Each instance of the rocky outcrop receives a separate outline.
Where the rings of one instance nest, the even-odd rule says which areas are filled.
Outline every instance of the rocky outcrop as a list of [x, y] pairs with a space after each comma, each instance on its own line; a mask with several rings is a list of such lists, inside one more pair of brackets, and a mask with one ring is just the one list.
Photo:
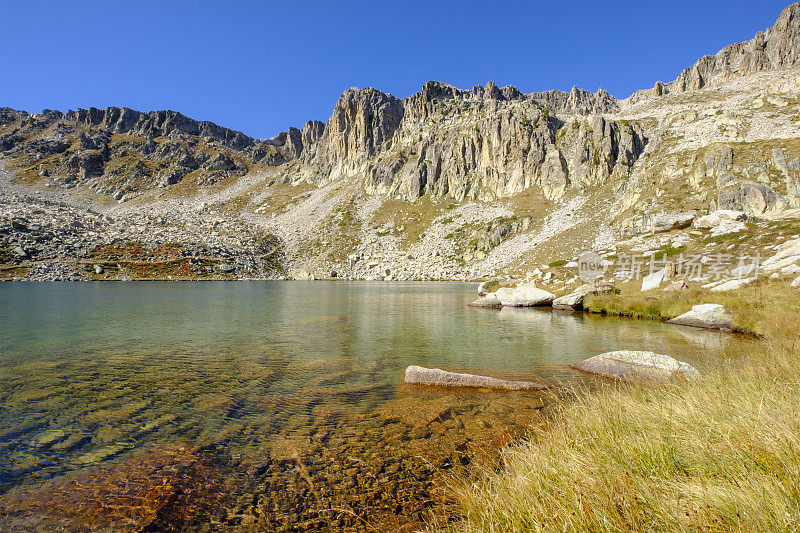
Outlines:
[[733, 210], [716, 210], [716, 211], [700, 217], [695, 220], [693, 224], [694, 227], [700, 229], [714, 229], [720, 225], [724, 221], [743, 221], [747, 218], [744, 212]]
[[548, 386], [535, 382], [506, 380], [485, 376], [451, 372], [435, 368], [429, 368], [413, 365], [405, 369], [404, 378], [405, 384], [446, 387], [486, 388], [508, 390], [546, 390]]
[[773, 26], [765, 31], [759, 31], [753, 39], [724, 47], [714, 55], [703, 56], [695, 64], [681, 72], [675, 80], [668, 83], [656, 82], [653, 89], [637, 92], [631, 98], [632, 102], [650, 97], [701, 89], [709, 85], [752, 74], [800, 65], [800, 3], [794, 3], [783, 10]]
[[794, 264], [800, 262], [800, 239], [792, 239], [781, 244], [777, 249], [775, 254], [762, 262], [761, 267], [765, 273], [772, 273]]
[[693, 367], [687, 363], [676, 360], [669, 356], [648, 351], [636, 351], [625, 350], [604, 353], [571, 365], [571, 367], [584, 372], [609, 378], [618, 379], [624, 381], [666, 381], [676, 378], [693, 379], [699, 377], [699, 372]]
[[[424, 195], [462, 199], [490, 199], [509, 196], [533, 186], [540, 187], [548, 198], [560, 198], [569, 187], [589, 187], [606, 180], [615, 173], [627, 174], [647, 143], [644, 132], [639, 124], [610, 121], [600, 115], [618, 109], [616, 100], [603, 90], [595, 94], [575, 89], [569, 93], [557, 92], [523, 94], [514, 87], [497, 88], [491, 81], [484, 87], [462, 90], [440, 82], [427, 82], [420, 92], [402, 100], [372, 88], [347, 90], [339, 100], [320, 140], [304, 157], [297, 175], [317, 185], [344, 178], [360, 179], [367, 193], [388, 195], [412, 200]], [[573, 116], [567, 123], [561, 117]]]
[[722, 305], [716, 304], [702, 304], [692, 306], [691, 310], [674, 318], [667, 321], [668, 323], [673, 324], [691, 326], [711, 329], [730, 330], [732, 326], [732, 317], [727, 313]]

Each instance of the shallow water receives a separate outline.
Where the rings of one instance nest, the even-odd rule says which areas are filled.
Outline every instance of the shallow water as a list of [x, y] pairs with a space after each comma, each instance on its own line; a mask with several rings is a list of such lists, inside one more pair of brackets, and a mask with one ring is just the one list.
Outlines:
[[663, 324], [530, 309], [485, 310], [465, 306], [475, 295], [475, 284], [455, 283], [302, 282], [223, 282], [181, 283], [0, 283], [0, 493], [18, 485], [36, 484], [57, 475], [113, 461], [153, 444], [183, 442], [200, 446], [223, 443], [220, 453], [236, 456], [274, 444], [275, 439], [308, 434], [308, 428], [326, 426], [332, 408], [356, 414], [372, 412], [402, 395], [401, 374], [409, 363], [555, 381], [583, 379], [564, 366], [604, 351], [619, 349], [651, 349], [703, 367], [739, 350], [743, 341], [729, 335]]

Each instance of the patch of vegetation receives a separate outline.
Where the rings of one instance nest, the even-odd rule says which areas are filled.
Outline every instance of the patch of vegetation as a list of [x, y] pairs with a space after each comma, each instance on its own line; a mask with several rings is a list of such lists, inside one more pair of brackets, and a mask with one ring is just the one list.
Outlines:
[[656, 258], [673, 257], [685, 252], [686, 250], [686, 246], [680, 246], [676, 247], [669, 245], [659, 249], [655, 255]]
[[535, 428], [529, 440], [506, 451], [501, 471], [484, 470], [455, 488], [463, 519], [459, 531], [791, 531], [800, 529], [800, 399], [796, 324], [800, 323], [800, 292], [786, 290], [786, 280], [760, 282], [735, 293], [710, 293], [699, 289], [661, 294], [656, 298], [640, 294], [633, 286], [619, 295], [588, 297], [591, 310], [630, 316], [670, 317], [699, 302], [721, 303], [732, 312], [739, 327], [746, 323], [765, 337], [735, 359], [701, 369], [704, 379], [671, 383], [658, 386], [608, 384], [559, 407], [548, 428]]
[[557, 260], [548, 264], [548, 267], [552, 268], [559, 267], [565, 265], [569, 261], [563, 260]]
[[395, 226], [405, 226], [401, 236], [401, 247], [405, 247], [418, 241], [421, 234], [427, 230], [435, 219], [448, 209], [451, 204], [443, 205], [432, 201], [428, 196], [424, 196], [414, 203], [395, 199], [387, 198], [373, 216], [372, 223], [377, 226], [381, 226], [391, 221]]

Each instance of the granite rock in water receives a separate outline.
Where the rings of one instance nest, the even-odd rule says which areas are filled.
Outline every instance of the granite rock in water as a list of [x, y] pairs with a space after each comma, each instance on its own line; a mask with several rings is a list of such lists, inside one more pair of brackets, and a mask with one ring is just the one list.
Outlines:
[[604, 353], [569, 366], [581, 371], [605, 377], [619, 379], [623, 381], [666, 381], [678, 377], [691, 379], [699, 377], [699, 372], [693, 367], [687, 363], [676, 360], [669, 356], [648, 351], [636, 351], [625, 350]]
[[494, 293], [503, 306], [518, 307], [523, 307], [546, 306], [551, 305], [554, 299], [554, 295], [547, 291], [537, 288], [531, 284], [523, 284], [516, 287], [501, 288]]
[[468, 304], [471, 307], [496, 308], [502, 307], [502, 304], [496, 294], [492, 293], [484, 295], [473, 301]]
[[423, 367], [412, 364], [405, 369], [405, 383], [419, 385], [454, 387], [487, 388], [509, 390], [543, 390], [549, 388], [545, 385], [533, 382], [505, 380], [491, 377], [445, 371], [440, 369]]

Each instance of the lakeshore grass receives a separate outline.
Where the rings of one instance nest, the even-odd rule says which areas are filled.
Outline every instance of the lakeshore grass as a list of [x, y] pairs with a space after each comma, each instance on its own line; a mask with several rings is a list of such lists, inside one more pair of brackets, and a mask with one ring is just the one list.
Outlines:
[[[710, 362], [703, 368], [704, 379], [660, 385], [610, 385], [559, 406], [549, 427], [533, 430], [529, 439], [505, 451], [500, 469], [475, 471], [472, 479], [462, 479], [453, 485], [459, 514], [464, 518], [454, 529], [472, 531], [800, 531], [800, 365], [800, 291], [789, 288], [787, 280], [759, 282], [734, 293], [712, 293], [696, 289], [654, 296], [627, 289], [620, 294], [589, 298], [588, 305], [593, 312], [667, 320], [689, 309], [693, 303], [722, 303], [733, 313], [736, 327], [763, 336], [752, 351], [730, 361]], [[658, 352], [658, 346], [642, 346]]]

